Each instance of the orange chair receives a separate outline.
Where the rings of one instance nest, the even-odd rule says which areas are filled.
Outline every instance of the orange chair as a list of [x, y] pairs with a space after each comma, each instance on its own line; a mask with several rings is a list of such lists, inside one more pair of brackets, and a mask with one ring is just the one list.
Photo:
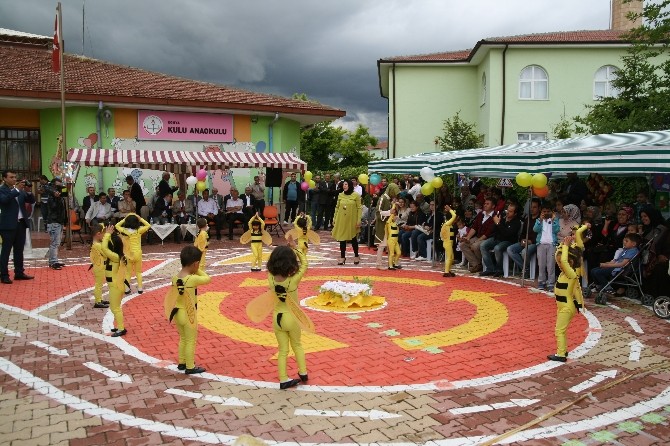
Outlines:
[[[79, 218], [76, 211], [70, 208], [70, 214], [69, 223], [70, 229], [73, 234], [77, 233], [82, 244], [85, 244], [81, 234], [82, 227], [79, 221]], [[64, 236], [61, 245], [66, 241]], [[67, 226], [63, 229], [67, 230]]]
[[285, 232], [280, 223], [278, 217], [278, 208], [274, 205], [266, 205], [263, 211], [263, 215], [266, 227], [266, 231], [269, 233], [274, 230], [277, 237], [280, 237], [279, 232], [279, 228], [285, 235]]

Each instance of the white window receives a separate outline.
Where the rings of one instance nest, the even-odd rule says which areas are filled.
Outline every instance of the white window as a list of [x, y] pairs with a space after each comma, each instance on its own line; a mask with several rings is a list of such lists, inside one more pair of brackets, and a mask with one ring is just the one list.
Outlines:
[[548, 99], [548, 77], [546, 71], [542, 68], [534, 64], [523, 69], [520, 74], [519, 83], [519, 99], [530, 100], [544, 100]]
[[547, 132], [519, 132], [518, 135], [518, 142], [522, 143], [523, 142], [530, 142], [547, 141]]
[[594, 84], [593, 93], [594, 99], [597, 99], [605, 97], [614, 97], [618, 96], [619, 92], [612, 84], [612, 82], [616, 77], [617, 67], [610, 65], [606, 65], [597, 70], [594, 77]]
[[486, 104], [487, 95], [487, 91], [486, 74], [484, 73], [482, 74], [481, 93], [481, 104], [479, 105], [483, 105]]

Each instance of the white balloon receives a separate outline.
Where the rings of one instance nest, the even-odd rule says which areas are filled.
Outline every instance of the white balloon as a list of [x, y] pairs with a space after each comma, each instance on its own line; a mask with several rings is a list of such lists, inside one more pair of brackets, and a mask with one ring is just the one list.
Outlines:
[[186, 183], [191, 186], [195, 185], [198, 181], [198, 179], [194, 176], [190, 176], [186, 179]]
[[425, 167], [424, 167], [420, 170], [420, 174], [423, 179], [428, 182], [433, 181], [431, 180], [435, 178], [435, 176], [434, 172], [432, 168], [428, 166]]

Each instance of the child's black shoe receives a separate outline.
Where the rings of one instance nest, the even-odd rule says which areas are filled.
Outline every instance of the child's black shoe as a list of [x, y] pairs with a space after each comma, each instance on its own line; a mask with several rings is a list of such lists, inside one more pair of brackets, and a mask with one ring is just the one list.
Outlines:
[[120, 330], [117, 329], [117, 331], [113, 332], [112, 337], [118, 337], [123, 336], [127, 334], [127, 330], [126, 329]]
[[186, 365], [182, 363], [183, 364], [178, 364], [177, 369], [180, 370], [184, 370], [186, 369]]
[[191, 369], [185, 369], [185, 373], [188, 374], [196, 374], [203, 373], [207, 370], [205, 368], [195, 366], [197, 367], [195, 367]]
[[94, 308], [109, 308], [109, 305], [102, 302], [97, 302], [94, 304]]
[[567, 361], [567, 357], [563, 356], [553, 355], [548, 355], [547, 358], [548, 359], [552, 361], [565, 362]]
[[308, 374], [300, 374], [299, 372], [298, 376], [299, 374], [300, 379], [303, 383], [308, 381]]
[[297, 386], [301, 381], [300, 379], [291, 379], [291, 380], [284, 382], [280, 383], [280, 389], [283, 390], [287, 389], [291, 387]]

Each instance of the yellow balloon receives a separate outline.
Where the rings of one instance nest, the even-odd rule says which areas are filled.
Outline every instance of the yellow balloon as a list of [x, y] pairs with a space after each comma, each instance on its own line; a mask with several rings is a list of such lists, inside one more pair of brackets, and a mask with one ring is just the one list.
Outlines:
[[363, 173], [358, 176], [358, 182], [362, 185], [367, 185], [369, 180], [369, 178], [367, 174]]
[[431, 183], [427, 182], [421, 186], [421, 193], [425, 196], [431, 195], [433, 193], [434, 189], [433, 185]]
[[313, 175], [311, 171], [306, 171], [304, 175], [304, 180], [309, 182], [312, 179]]
[[525, 172], [520, 172], [516, 177], [516, 182], [519, 186], [523, 187], [527, 187], [531, 186], [532, 182], [532, 177], [529, 173]]
[[314, 180], [309, 180], [308, 183], [310, 188], [315, 188], [316, 186], [316, 184]]
[[430, 183], [436, 189], [437, 189], [441, 188], [443, 184], [443, 180], [439, 177], [435, 177]]
[[533, 187], [539, 189], [544, 188], [547, 184], [547, 178], [544, 174], [540, 173], [539, 173], [532, 176], [532, 180], [531, 182]]
[[200, 192], [205, 191], [203, 190], [207, 189], [207, 184], [203, 181], [198, 181], [196, 184], [196, 189]]

